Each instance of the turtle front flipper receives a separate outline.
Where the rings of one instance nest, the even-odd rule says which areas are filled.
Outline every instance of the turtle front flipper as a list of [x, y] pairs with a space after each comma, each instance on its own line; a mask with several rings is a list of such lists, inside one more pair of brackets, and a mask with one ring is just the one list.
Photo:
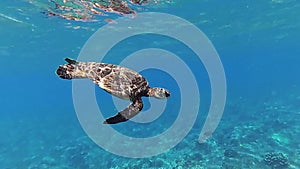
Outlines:
[[114, 116], [107, 119], [102, 123], [107, 124], [114, 124], [127, 121], [129, 119], [130, 119], [136, 115], [142, 110], [143, 106], [143, 104], [141, 98], [139, 98], [131, 104], [126, 108]]

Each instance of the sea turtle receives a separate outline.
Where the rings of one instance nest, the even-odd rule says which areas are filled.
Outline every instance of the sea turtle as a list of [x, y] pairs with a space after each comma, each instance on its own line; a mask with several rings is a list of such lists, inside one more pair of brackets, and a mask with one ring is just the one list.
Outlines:
[[107, 124], [113, 124], [117, 123], [124, 122], [138, 114], [143, 108], [143, 103], [141, 97], [154, 97], [160, 99], [168, 98], [170, 96], [170, 92], [166, 89], [162, 88], [153, 88], [149, 87], [147, 80], [143, 76], [136, 72], [130, 69], [116, 65], [104, 63], [90, 62], [81, 62], [67, 58], [64, 60], [69, 64], [61, 65], [59, 66], [56, 72], [59, 77], [65, 79], [71, 79], [88, 78], [91, 80], [101, 88], [115, 96], [123, 99], [127, 99], [133, 102], [126, 108], [114, 116], [107, 119], [102, 123]]

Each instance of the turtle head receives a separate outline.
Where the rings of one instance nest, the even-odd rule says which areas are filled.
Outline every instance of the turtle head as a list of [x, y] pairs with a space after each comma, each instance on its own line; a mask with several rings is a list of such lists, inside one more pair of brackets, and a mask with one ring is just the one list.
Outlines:
[[170, 97], [170, 93], [167, 89], [161, 88], [150, 88], [148, 91], [148, 96], [157, 98], [158, 99], [164, 99]]

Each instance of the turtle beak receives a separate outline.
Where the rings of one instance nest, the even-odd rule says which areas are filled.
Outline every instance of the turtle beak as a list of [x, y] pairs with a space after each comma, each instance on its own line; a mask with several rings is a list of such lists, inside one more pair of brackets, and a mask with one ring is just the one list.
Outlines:
[[170, 97], [170, 92], [166, 91], [165, 94], [166, 97]]

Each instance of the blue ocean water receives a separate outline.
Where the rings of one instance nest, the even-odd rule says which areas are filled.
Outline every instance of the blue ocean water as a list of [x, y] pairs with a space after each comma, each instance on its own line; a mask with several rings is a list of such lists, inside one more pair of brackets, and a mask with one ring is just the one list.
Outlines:
[[[98, 22], [77, 22], [42, 14], [50, 2], [41, 0], [38, 7], [27, 1], [4, 1], [0, 1], [0, 53], [1, 57], [0, 68], [1, 79], [0, 146], [0, 169], [65, 168], [91, 169], [108, 168], [220, 168], [224, 169], [247, 168], [291, 168], [295, 169], [300, 168], [300, 127], [299, 123], [300, 113], [300, 77], [300, 50], [299, 46], [300, 32], [300, 3], [295, 0], [253, 0], [222, 2], [214, 0], [197, 0], [174, 1], [168, 4], [144, 6], [137, 11], [162, 12], [182, 17], [195, 25], [206, 34], [216, 48], [224, 67], [227, 85], [227, 96], [225, 110], [217, 129], [205, 143], [199, 143], [198, 138], [205, 121], [210, 103], [210, 81], [204, 66], [187, 47], [169, 38], [153, 35], [146, 35], [130, 39], [119, 44], [108, 53], [104, 61], [118, 64], [122, 58], [135, 51], [144, 48], [162, 48], [174, 52], [188, 64], [195, 75], [201, 92], [201, 103], [196, 121], [188, 135], [175, 147], [159, 155], [147, 158], [127, 158], [110, 153], [93, 142], [83, 130], [77, 118], [72, 99], [72, 82], [61, 79], [54, 73], [58, 66], [64, 63], [64, 58], [68, 57], [76, 59], [87, 40], [101, 27], [108, 24], [102, 20]], [[172, 91], [172, 96], [167, 103], [167, 108], [160, 118], [149, 124], [143, 124], [128, 122], [113, 126], [118, 132], [134, 137], [150, 137], [165, 131], [176, 119], [181, 102], [180, 87], [171, 76], [158, 70], [147, 70], [141, 72], [153, 85], [165, 87]], [[105, 118], [113, 115], [116, 110], [110, 100], [110, 95], [100, 89], [96, 88], [97, 101], [104, 111]], [[145, 110], [152, 106], [145, 99]], [[119, 15], [111, 14], [110, 18], [117, 20]], [[102, 103], [104, 99], [109, 101]]]

